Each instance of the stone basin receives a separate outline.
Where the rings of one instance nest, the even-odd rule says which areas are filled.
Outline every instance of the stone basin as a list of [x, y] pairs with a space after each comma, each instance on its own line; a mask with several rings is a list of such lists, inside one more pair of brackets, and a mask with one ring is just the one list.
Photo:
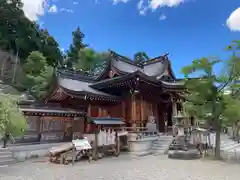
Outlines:
[[201, 158], [200, 152], [196, 149], [190, 149], [186, 151], [182, 150], [169, 150], [168, 153], [168, 158], [173, 159], [189, 160], [197, 159]]
[[154, 140], [155, 142], [158, 138], [158, 136], [156, 135], [143, 137], [138, 139], [136, 135], [135, 134], [131, 134], [128, 141], [129, 147], [129, 152], [137, 153], [146, 152], [150, 150], [151, 150]]

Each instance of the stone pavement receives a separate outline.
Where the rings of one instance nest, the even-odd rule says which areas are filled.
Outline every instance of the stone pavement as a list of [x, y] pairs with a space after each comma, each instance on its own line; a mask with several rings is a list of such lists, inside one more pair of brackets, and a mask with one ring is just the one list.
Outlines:
[[227, 164], [223, 162], [203, 160], [186, 161], [178, 160], [171, 160], [164, 156], [150, 156], [138, 158], [132, 158], [127, 155], [120, 155], [119, 157], [105, 158], [91, 164], [84, 162], [77, 162], [74, 166], [70, 165], [59, 165], [48, 163], [46, 159], [44, 161], [34, 160], [21, 163], [7, 167], [0, 168], [0, 180], [80, 180], [78, 179], [85, 180], [238, 180], [240, 176], [239, 165], [233, 164]]

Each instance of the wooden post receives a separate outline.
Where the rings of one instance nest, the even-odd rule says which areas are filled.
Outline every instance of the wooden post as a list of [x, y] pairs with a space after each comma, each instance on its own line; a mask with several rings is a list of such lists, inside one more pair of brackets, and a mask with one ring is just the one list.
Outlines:
[[88, 116], [91, 116], [91, 104], [89, 104], [88, 107]]
[[132, 96], [132, 119], [133, 123], [132, 125], [134, 127], [136, 126], [134, 125], [133, 124], [137, 124], [136, 123], [136, 101], [134, 93]]
[[98, 109], [98, 117], [102, 117], [103, 116], [102, 109], [100, 106]]
[[143, 98], [141, 95], [140, 104], [140, 110], [141, 108], [140, 112], [141, 122], [141, 127], [145, 126], [144, 125], [143, 120], [144, 122], [144, 110], [143, 105], [144, 101], [143, 103]]
[[123, 100], [121, 106], [122, 113], [122, 117], [124, 121], [126, 121], [126, 117], [125, 106], [125, 102]]
[[94, 160], [98, 160], [98, 133], [96, 129], [94, 136], [95, 135], [93, 147], [93, 156]]
[[74, 144], [72, 144], [72, 164], [73, 166], [76, 158], [76, 149], [74, 148], [76, 148]]

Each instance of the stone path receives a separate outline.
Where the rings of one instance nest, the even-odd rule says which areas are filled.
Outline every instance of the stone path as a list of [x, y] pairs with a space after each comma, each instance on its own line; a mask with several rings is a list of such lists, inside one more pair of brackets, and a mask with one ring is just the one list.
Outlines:
[[238, 161], [240, 164], [240, 143], [236, 142], [238, 141], [234, 141], [231, 139], [229, 139], [229, 136], [224, 134], [222, 134], [221, 137], [221, 151], [222, 149], [221, 155], [223, 159], [227, 160], [231, 160]]
[[217, 161], [199, 160], [190, 161], [172, 160], [169, 159], [165, 156], [152, 156], [137, 158], [131, 158], [127, 155], [122, 155], [117, 158], [116, 157], [110, 158], [106, 158], [90, 164], [86, 162], [77, 162], [74, 166], [70, 165], [65, 166], [53, 164], [46, 162], [38, 162], [30, 161], [3, 168], [0, 168], [0, 180], [80, 180], [78, 179], [85, 180], [238, 180], [240, 176], [239, 165], [229, 164]]

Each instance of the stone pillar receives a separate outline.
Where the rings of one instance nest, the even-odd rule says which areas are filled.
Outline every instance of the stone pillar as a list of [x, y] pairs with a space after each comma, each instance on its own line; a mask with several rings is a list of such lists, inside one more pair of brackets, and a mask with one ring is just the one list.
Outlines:
[[175, 117], [177, 114], [177, 106], [176, 101], [172, 101], [172, 132], [174, 137], [176, 134], [176, 129], [175, 122], [176, 124], [175, 120], [176, 122]]

